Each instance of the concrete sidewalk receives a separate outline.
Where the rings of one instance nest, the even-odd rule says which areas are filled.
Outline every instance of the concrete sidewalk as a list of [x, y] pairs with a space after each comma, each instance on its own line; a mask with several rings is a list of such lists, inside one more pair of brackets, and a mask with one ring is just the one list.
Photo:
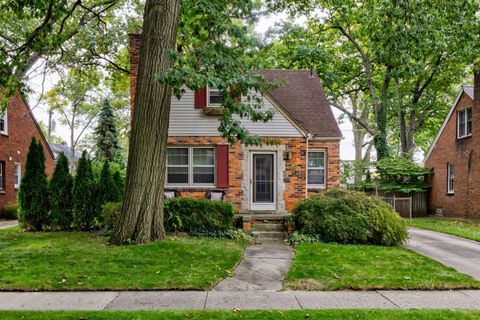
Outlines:
[[5, 229], [13, 227], [18, 226], [18, 221], [16, 220], [1, 220], [0, 223], [0, 230], [3, 229]]
[[480, 242], [475, 241], [439, 232], [416, 228], [409, 228], [409, 232], [410, 238], [405, 246], [409, 249], [436, 260], [447, 266], [454, 268], [458, 271], [469, 275], [480, 281]]
[[480, 309], [480, 291], [472, 290], [462, 290], [458, 291], [371, 291], [367, 292], [353, 291], [312, 292], [296, 291], [275, 292], [271, 291], [238, 291], [234, 292], [206, 291], [171, 291], [99, 292], [0, 292], [0, 310], [158, 310], [174, 309], [209, 310], [231, 310], [235, 308], [247, 310], [338, 309], [358, 308], [363, 309], [407, 309], [416, 308], [439, 309]]

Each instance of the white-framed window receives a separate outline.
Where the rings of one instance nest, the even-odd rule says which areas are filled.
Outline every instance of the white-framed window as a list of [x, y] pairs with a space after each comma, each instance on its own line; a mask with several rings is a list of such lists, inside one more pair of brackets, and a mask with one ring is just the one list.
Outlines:
[[5, 170], [6, 172], [5, 165], [5, 161], [0, 161], [0, 190], [5, 190], [5, 181], [6, 183], [5, 174]]
[[326, 184], [326, 150], [309, 150], [307, 158], [307, 183], [308, 187], [324, 188]]
[[221, 92], [218, 88], [215, 88], [207, 87], [207, 101], [208, 107], [221, 107], [223, 103], [223, 98]]
[[447, 192], [448, 194], [452, 194], [454, 193], [454, 189], [455, 171], [455, 166], [452, 164], [447, 164]]
[[189, 147], [167, 147], [167, 175], [166, 184], [170, 186], [211, 186], [215, 184], [215, 147]]
[[21, 181], [22, 175], [22, 168], [20, 163], [15, 163], [14, 168], [14, 185], [15, 189], [19, 189]]
[[1, 110], [0, 111], [0, 134], [7, 135], [8, 135], [8, 123], [7, 110], [3, 111], [3, 114]]
[[472, 135], [472, 108], [470, 107], [458, 111], [457, 114], [457, 136], [458, 138], [462, 138], [467, 137]]

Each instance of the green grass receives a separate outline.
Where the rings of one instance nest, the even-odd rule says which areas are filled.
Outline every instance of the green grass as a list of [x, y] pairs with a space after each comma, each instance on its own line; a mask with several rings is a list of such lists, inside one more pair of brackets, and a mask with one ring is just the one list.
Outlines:
[[322, 244], [303, 244], [297, 247], [295, 259], [284, 281], [284, 288], [298, 290], [339, 290], [343, 289], [364, 290], [387, 289], [433, 289], [480, 288], [480, 282], [464, 274], [460, 273], [433, 260], [408, 250], [402, 247], [393, 247], [354, 245]]
[[478, 221], [459, 220], [433, 217], [428, 218], [418, 218], [412, 219], [409, 223], [410, 226], [446, 233], [469, 239], [473, 240], [480, 241], [480, 222]]
[[321, 310], [300, 310], [298, 311], [240, 311], [238, 312], [226, 311], [127, 311], [73, 312], [24, 312], [12, 311], [0, 312], [0, 318], [3, 320], [15, 320], [19, 319], [32, 320], [76, 320], [80, 319], [91, 320], [161, 320], [180, 319], [205, 320], [210, 319], [215, 320], [220, 319], [224, 320], [229, 319], [250, 319], [254, 320], [259, 319], [273, 320], [280, 319], [293, 319], [348, 320], [385, 320], [404, 320], [409, 319], [424, 320], [428, 320], [432, 319], [439, 320], [453, 319], [458, 320], [471, 320], [480, 318], [480, 312], [476, 311], [444, 310]]
[[40, 290], [145, 290], [168, 289], [209, 289], [231, 271], [242, 257], [245, 243], [231, 240], [207, 239], [184, 237], [172, 238], [143, 245], [113, 246], [106, 245], [108, 238], [89, 233], [67, 232], [38, 233], [24, 232], [16, 229], [0, 230], [0, 290], [25, 290], [29, 291]]

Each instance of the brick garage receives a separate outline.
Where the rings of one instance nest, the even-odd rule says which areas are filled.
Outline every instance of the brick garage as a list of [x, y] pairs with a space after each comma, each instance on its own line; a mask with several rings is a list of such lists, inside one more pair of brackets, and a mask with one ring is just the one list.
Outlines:
[[53, 173], [55, 163], [53, 155], [35, 119], [24, 98], [19, 95], [11, 98], [7, 111], [7, 125], [8, 135], [0, 134], [0, 161], [4, 162], [5, 166], [5, 188], [0, 191], [0, 211], [5, 204], [16, 203], [18, 191], [14, 186], [14, 174], [15, 164], [21, 164], [22, 174], [24, 173], [25, 163], [28, 150], [32, 137], [40, 141], [43, 145], [46, 158], [46, 171], [49, 176]]

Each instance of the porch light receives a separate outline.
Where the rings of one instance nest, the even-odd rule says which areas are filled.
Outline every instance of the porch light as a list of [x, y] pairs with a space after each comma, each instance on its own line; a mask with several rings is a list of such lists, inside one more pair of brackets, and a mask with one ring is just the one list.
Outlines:
[[290, 160], [292, 157], [292, 152], [284, 151], [283, 156], [283, 160]]

